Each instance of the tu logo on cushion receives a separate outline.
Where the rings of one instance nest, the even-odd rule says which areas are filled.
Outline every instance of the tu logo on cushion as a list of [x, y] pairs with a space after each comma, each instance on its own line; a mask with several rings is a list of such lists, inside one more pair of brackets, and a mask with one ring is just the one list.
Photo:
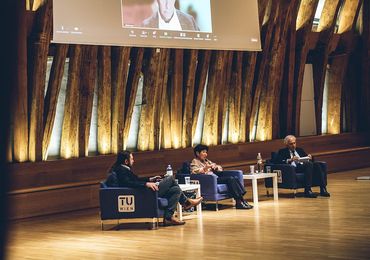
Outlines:
[[135, 212], [135, 197], [132, 195], [122, 195], [118, 196], [118, 212]]

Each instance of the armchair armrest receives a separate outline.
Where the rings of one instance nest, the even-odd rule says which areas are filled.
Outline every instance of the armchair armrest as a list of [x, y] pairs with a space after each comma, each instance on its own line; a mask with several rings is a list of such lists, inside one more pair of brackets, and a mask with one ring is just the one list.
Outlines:
[[216, 194], [217, 192], [217, 175], [213, 174], [191, 174], [190, 176], [191, 180], [197, 180], [201, 186], [201, 192], [205, 194]]
[[296, 188], [297, 184], [296, 174], [295, 167], [288, 164], [272, 164], [271, 166], [273, 171], [276, 170], [280, 170], [282, 175], [282, 183], [279, 183], [279, 187], [285, 188], [289, 188], [293, 189]]

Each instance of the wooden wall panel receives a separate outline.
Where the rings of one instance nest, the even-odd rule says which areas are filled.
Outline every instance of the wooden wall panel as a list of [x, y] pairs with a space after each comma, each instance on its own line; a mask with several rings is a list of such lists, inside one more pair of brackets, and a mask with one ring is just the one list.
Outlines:
[[[245, 142], [250, 140], [250, 130], [252, 129], [253, 125], [251, 118], [252, 109], [252, 105], [254, 93], [253, 83], [255, 79], [257, 63], [258, 54], [261, 58], [263, 52], [245, 52], [243, 57], [242, 78], [242, 87], [241, 108], [241, 112], [239, 128], [239, 138], [240, 142]], [[259, 8], [259, 23], [261, 30], [261, 40], [262, 44], [264, 41], [263, 37], [267, 34], [262, 33], [264, 18], [269, 13], [268, 6], [272, 4], [270, 0], [258, 0]], [[266, 29], [266, 26], [263, 27]]]
[[125, 150], [127, 145], [132, 116], [134, 108], [138, 87], [138, 85], [141, 73], [144, 52], [144, 48], [136, 48], [131, 51], [131, 59], [128, 78], [127, 81], [126, 101], [125, 103], [126, 105], [124, 117], [125, 122], [124, 125], [124, 134], [123, 132], [124, 143], [123, 147]]
[[98, 206], [99, 196], [98, 190], [99, 184], [94, 184], [76, 188], [72, 187], [70, 188], [50, 190], [30, 193], [18, 194], [11, 195], [9, 199], [11, 207], [10, 208], [10, 216], [16, 217], [18, 219], [58, 213], [89, 208], [93, 208]]
[[233, 143], [238, 143], [240, 139], [240, 125], [242, 114], [241, 115], [242, 89], [242, 74], [243, 56], [243, 52], [233, 52], [233, 59], [231, 69], [232, 67], [231, 75], [231, 79], [229, 91], [229, 117], [228, 138], [228, 142]]
[[171, 130], [170, 107], [169, 86], [168, 82], [169, 72], [170, 60], [170, 56], [171, 52], [170, 49], [163, 49], [164, 55], [164, 65], [162, 73], [163, 77], [162, 85], [161, 89], [162, 89], [161, 99], [160, 116], [160, 147], [164, 149], [171, 148]]
[[31, 59], [32, 63], [29, 70], [31, 73], [29, 74], [30, 78], [30, 84], [29, 89], [31, 90], [30, 101], [29, 142], [29, 159], [32, 161], [37, 161], [42, 160], [43, 126], [44, 95], [45, 85], [45, 78], [47, 62], [47, 56], [49, 48], [51, 33], [52, 21], [51, 23], [52, 7], [51, 1], [48, 1], [40, 10], [37, 14], [36, 25], [34, 35], [35, 39], [32, 46]]
[[241, 113], [239, 125], [239, 142], [245, 142], [249, 141], [250, 129], [250, 124], [249, 124], [251, 116], [252, 102], [252, 93], [253, 81], [255, 72], [255, 68], [257, 59], [257, 52], [253, 52], [249, 53], [244, 53], [243, 55], [242, 80], [241, 106]]
[[129, 67], [130, 47], [112, 47], [112, 152], [116, 153], [122, 150], [123, 146], [124, 119], [123, 115], [124, 115], [126, 91], [126, 84], [128, 72]]
[[340, 8], [343, 2], [342, 0], [331, 0], [325, 2], [318, 27], [318, 32], [320, 33], [319, 40], [313, 54], [313, 67], [314, 85], [315, 107], [315, 111], [317, 134], [320, 134], [322, 131], [322, 115], [323, 97], [325, 81], [329, 56], [332, 51], [330, 48], [329, 44], [333, 39], [336, 23]]
[[159, 60], [158, 64], [159, 64], [156, 74], [156, 92], [154, 93], [153, 120], [154, 124], [153, 125], [154, 130], [153, 134], [154, 144], [154, 150], [158, 150], [161, 148], [162, 138], [161, 133], [162, 135], [162, 126], [163, 114], [162, 105], [164, 101], [164, 95], [166, 94], [166, 90], [168, 79], [169, 54], [170, 50], [168, 49], [162, 49], [160, 53]]
[[184, 54], [184, 50], [180, 49], [172, 50], [173, 59], [171, 59], [173, 62], [172, 66], [173, 70], [173, 73], [171, 77], [171, 87], [170, 98], [171, 96], [170, 102], [171, 106], [170, 107], [171, 129], [171, 138], [172, 148], [180, 148], [182, 143], [182, 115], [183, 101], [182, 103], [183, 95], [183, 73], [184, 69], [183, 64]]
[[167, 51], [162, 51], [159, 49], [150, 49], [148, 52], [148, 60], [147, 65], [144, 70], [145, 78], [144, 76], [143, 95], [143, 99], [141, 109], [140, 124], [138, 136], [138, 149], [142, 151], [149, 150], [159, 149], [160, 141], [160, 114], [163, 86], [163, 78], [164, 68], [166, 67]]
[[203, 129], [202, 140], [203, 143], [209, 145], [218, 145], [219, 130], [218, 125], [219, 121], [220, 101], [220, 88], [220, 82], [223, 82], [225, 59], [225, 51], [213, 51], [211, 56], [210, 69], [208, 78], [207, 91], [206, 104]]
[[54, 56], [53, 61], [51, 68], [48, 85], [47, 92], [45, 98], [44, 115], [44, 123], [43, 146], [43, 160], [47, 160], [47, 151], [49, 146], [55, 119], [56, 113], [57, 103], [58, 99], [64, 72], [65, 63], [69, 46], [65, 44], [61, 44], [56, 46], [56, 52]]
[[100, 46], [98, 53], [98, 120], [98, 132], [97, 136], [98, 140], [98, 154], [109, 154], [111, 151], [111, 93], [111, 47], [107, 46]]
[[309, 50], [309, 42], [308, 38], [312, 29], [315, 14], [318, 4], [319, 0], [302, 0], [298, 13], [296, 26], [297, 30], [295, 61], [294, 76], [294, 84], [293, 101], [293, 105], [292, 109], [293, 113], [293, 117], [294, 133], [299, 135], [300, 122], [301, 100], [303, 81], [304, 74], [307, 57]]
[[345, 66], [348, 62], [348, 54], [343, 54], [341, 55], [335, 56], [331, 58], [331, 64], [328, 70], [328, 121], [327, 129], [329, 134], [337, 134], [341, 132], [341, 112], [342, 104], [341, 106], [342, 90], [342, 85], [347, 66]]
[[[225, 61], [224, 62], [225, 64], [222, 77], [222, 81], [218, 83], [222, 85], [220, 92], [219, 110], [218, 121], [217, 126], [218, 124], [218, 130], [217, 143], [222, 145], [223, 141], [224, 130], [228, 132], [229, 124], [226, 120], [228, 114], [230, 120], [230, 108], [229, 104], [231, 100], [229, 97], [236, 91], [231, 91], [232, 78], [233, 74], [233, 61], [234, 51], [224, 51], [225, 58], [224, 56]], [[225, 141], [228, 142], [228, 140]]]
[[264, 75], [268, 65], [271, 45], [272, 43], [273, 30], [277, 21], [278, 13], [279, 8], [278, 1], [270, 1], [264, 20], [266, 20], [261, 29], [261, 39], [263, 52], [259, 53], [257, 57], [257, 61], [255, 70], [256, 72], [254, 83], [252, 91], [253, 100], [251, 113], [250, 124], [250, 129], [252, 130], [250, 138], [251, 140], [255, 140], [255, 133], [253, 132], [257, 118], [257, 114], [259, 110], [261, 94], [263, 88], [265, 87], [264, 84], [266, 84], [264, 80], [265, 75]]
[[78, 139], [79, 133], [79, 99], [80, 93], [79, 88], [81, 68], [82, 50], [82, 45], [75, 45], [70, 47], [70, 60], [68, 74], [68, 79], [66, 93], [64, 113], [62, 131], [60, 153], [61, 157], [66, 159], [79, 156], [79, 149], [78, 147], [79, 143]]
[[98, 46], [83, 46], [80, 88], [79, 105], [80, 103], [79, 128], [78, 134], [79, 146], [79, 157], [83, 157], [88, 155], [88, 151], [90, 131], [91, 122], [93, 105], [94, 95], [94, 90], [96, 85], [97, 77], [97, 60]]
[[328, 133], [336, 134], [341, 132], [342, 112], [343, 104], [342, 106], [343, 86], [345, 77], [347, 72], [347, 68], [350, 56], [354, 49], [354, 30], [355, 26], [362, 2], [358, 0], [349, 0], [351, 1], [346, 1], [341, 11], [338, 32], [340, 33], [340, 37], [336, 52], [332, 57], [332, 61], [328, 73], [329, 80], [328, 87], [328, 113], [327, 117], [328, 123]]
[[192, 128], [193, 120], [194, 90], [195, 86], [196, 74], [198, 62], [198, 50], [194, 50], [186, 51], [185, 49], [185, 53], [184, 57], [185, 61], [184, 68], [184, 80], [185, 84], [184, 87], [184, 103], [182, 133], [182, 148], [188, 147], [192, 145]]
[[[26, 12], [24, 6], [25, 2], [23, 1], [19, 3], [19, 8], [18, 23], [15, 27], [19, 30], [16, 41], [17, 52], [17, 56], [13, 58], [17, 59], [18, 67], [15, 77], [16, 83], [13, 88], [12, 105], [13, 112], [12, 115], [13, 134], [12, 141], [10, 135], [8, 138], [9, 143], [8, 148], [10, 162], [12, 159], [16, 162], [23, 162], [28, 160], [28, 109], [27, 68], [27, 27]], [[12, 145], [13, 147], [14, 158], [12, 158]]]
[[360, 122], [364, 119], [361, 115], [363, 110], [361, 108], [361, 102], [362, 97], [361, 90], [361, 77], [359, 77], [359, 72], [361, 72], [361, 53], [360, 48], [356, 48], [354, 53], [350, 54], [348, 63], [346, 76], [343, 83], [342, 99], [343, 109], [342, 107], [343, 113], [341, 117], [341, 128], [343, 132], [358, 132], [360, 128], [359, 129]]
[[[362, 47], [361, 52], [362, 59], [361, 60], [361, 78], [362, 82], [361, 87], [361, 111], [365, 111], [366, 114], [370, 114], [370, 1], [364, 1], [362, 10], [363, 16], [362, 18], [363, 22]], [[361, 125], [360, 124], [361, 130], [365, 130], [370, 131], [370, 117], [365, 117], [360, 121]]]
[[196, 74], [195, 88], [194, 93], [194, 104], [193, 113], [192, 132], [192, 136], [194, 137], [197, 126], [200, 108], [201, 106], [203, 94], [205, 87], [205, 85], [208, 79], [208, 75], [210, 62], [212, 52], [208, 50], [204, 51], [204, 50], [199, 52], [198, 61], [198, 66]]
[[265, 71], [260, 91], [260, 96], [257, 126], [256, 140], [263, 141], [278, 137], [279, 121], [278, 114], [274, 114], [275, 111], [279, 111], [280, 94], [281, 90], [282, 82], [283, 68], [280, 64], [284, 64], [286, 45], [285, 37], [286, 37], [292, 17], [295, 15], [297, 7], [297, 1], [280, 1], [278, 7], [278, 11], [280, 19], [278, 19], [275, 26], [269, 53], [269, 63]]

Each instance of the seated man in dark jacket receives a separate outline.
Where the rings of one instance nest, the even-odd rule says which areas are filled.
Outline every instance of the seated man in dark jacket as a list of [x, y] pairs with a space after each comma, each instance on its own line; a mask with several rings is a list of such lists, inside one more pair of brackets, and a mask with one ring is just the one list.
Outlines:
[[164, 225], [182, 225], [186, 223], [179, 220], [173, 216], [178, 203], [183, 205], [186, 210], [201, 203], [203, 198], [201, 197], [194, 199], [187, 198], [183, 193], [179, 186], [171, 176], [161, 179], [160, 175], [149, 178], [145, 177], [141, 178], [137, 176], [132, 172], [131, 168], [134, 162], [134, 159], [132, 153], [128, 151], [118, 152], [116, 161], [109, 172], [115, 172], [117, 177], [115, 181], [110, 175], [107, 181], [107, 186], [130, 187], [146, 187], [154, 191], [158, 191], [158, 196], [163, 197], [168, 199], [168, 206], [165, 210], [164, 217]]
[[[312, 198], [318, 197], [311, 191], [312, 181], [313, 177], [319, 179], [320, 183], [320, 195], [326, 197], [330, 197], [330, 193], [326, 189], [327, 184], [326, 181], [326, 172], [322, 169], [320, 164], [312, 161], [312, 156], [306, 153], [302, 148], [296, 147], [296, 137], [292, 135], [285, 136], [284, 143], [287, 148], [280, 149], [278, 153], [277, 163], [285, 163], [290, 164], [295, 167], [298, 172], [303, 172], [305, 179], [305, 197]], [[299, 159], [303, 157], [308, 157], [309, 161], [302, 161]]]

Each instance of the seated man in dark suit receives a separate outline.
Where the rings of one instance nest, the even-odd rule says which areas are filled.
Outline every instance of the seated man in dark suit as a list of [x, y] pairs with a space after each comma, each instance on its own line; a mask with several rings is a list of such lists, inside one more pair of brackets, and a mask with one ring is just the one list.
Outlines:
[[[290, 164], [295, 167], [298, 172], [303, 172], [305, 179], [305, 197], [311, 198], [315, 198], [318, 196], [311, 191], [312, 181], [313, 178], [318, 178], [320, 185], [320, 195], [326, 197], [331, 197], [326, 188], [327, 185], [326, 180], [326, 172], [321, 168], [320, 164], [312, 161], [312, 156], [306, 153], [302, 148], [296, 147], [296, 137], [292, 135], [285, 136], [284, 143], [287, 147], [279, 150], [278, 155], [277, 162]], [[304, 162], [299, 159], [303, 157], [308, 157], [309, 160]]]
[[165, 210], [164, 217], [164, 225], [182, 225], [186, 223], [179, 220], [173, 216], [178, 203], [183, 205], [185, 210], [198, 205], [204, 199], [201, 197], [194, 199], [187, 198], [183, 193], [179, 186], [171, 176], [161, 179], [160, 175], [148, 178], [146, 177], [141, 178], [137, 176], [132, 172], [131, 168], [134, 162], [134, 159], [132, 153], [128, 151], [118, 152], [116, 161], [109, 172], [115, 172], [117, 177], [116, 183], [112, 183], [113, 178], [108, 177], [107, 184], [108, 186], [129, 187], [146, 187], [154, 191], [158, 191], [158, 196], [163, 197], [168, 199], [168, 206]]

